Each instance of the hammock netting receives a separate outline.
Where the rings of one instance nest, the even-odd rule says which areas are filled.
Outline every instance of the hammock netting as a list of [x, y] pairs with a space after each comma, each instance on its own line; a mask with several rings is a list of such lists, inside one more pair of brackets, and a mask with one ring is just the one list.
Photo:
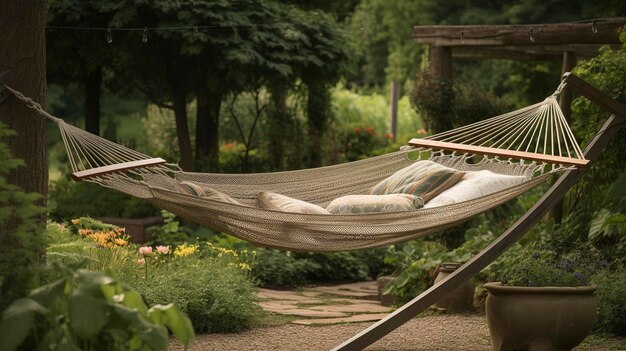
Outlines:
[[[238, 237], [260, 246], [297, 251], [338, 251], [376, 247], [430, 235], [459, 224], [477, 215], [514, 198], [545, 181], [550, 174], [572, 168], [571, 163], [547, 163], [529, 159], [518, 159], [422, 147], [406, 146], [395, 152], [363, 160], [331, 166], [295, 171], [248, 174], [194, 173], [182, 171], [177, 165], [164, 163], [152, 164], [153, 158], [72, 126], [48, 114], [39, 107], [39, 113], [58, 123], [74, 174], [94, 170], [102, 170], [84, 179], [142, 199], [158, 207], [174, 213], [186, 219]], [[374, 185], [401, 169], [424, 158], [461, 171], [489, 170], [499, 174], [524, 176], [525, 181], [515, 186], [464, 202], [413, 211], [344, 215], [301, 214], [263, 209], [256, 206], [257, 193], [266, 191], [278, 193], [323, 206], [340, 196], [366, 193]], [[556, 93], [540, 103], [469, 125], [425, 138], [426, 140], [498, 150], [520, 151], [529, 154], [557, 156], [565, 160], [585, 160], [558, 105], [556, 98], [562, 87]], [[222, 202], [188, 194], [172, 188], [172, 179], [195, 182], [222, 192], [239, 201], [240, 205]], [[128, 169], [121, 166], [145, 160], [145, 165]], [[14, 90], [17, 98], [29, 100]]]

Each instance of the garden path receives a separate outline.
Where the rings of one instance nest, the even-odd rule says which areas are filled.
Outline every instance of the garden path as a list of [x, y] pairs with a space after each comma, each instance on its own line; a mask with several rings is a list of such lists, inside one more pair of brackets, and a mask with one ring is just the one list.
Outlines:
[[[298, 351], [329, 350], [366, 328], [374, 321], [382, 319], [391, 308], [380, 305], [375, 282], [364, 282], [332, 286], [324, 286], [288, 291], [265, 289], [258, 289], [259, 304], [267, 311], [293, 317], [292, 323], [276, 326], [255, 328], [236, 334], [199, 334], [187, 350], [194, 351], [213, 351], [217, 350], [248, 351]], [[436, 314], [434, 315], [422, 315], [411, 320], [385, 337], [368, 347], [365, 351], [483, 351], [492, 349], [485, 314]], [[574, 350], [581, 351], [609, 351], [626, 349], [626, 340], [615, 338], [613, 346], [600, 346], [591, 341], [586, 341]], [[169, 350], [180, 351], [185, 349], [173, 339]]]

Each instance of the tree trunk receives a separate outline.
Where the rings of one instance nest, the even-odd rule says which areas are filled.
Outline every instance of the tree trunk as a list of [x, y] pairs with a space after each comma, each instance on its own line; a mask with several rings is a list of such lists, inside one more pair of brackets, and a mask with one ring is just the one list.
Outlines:
[[84, 90], [85, 98], [85, 126], [87, 131], [96, 135], [100, 135], [100, 101], [102, 77], [102, 67], [97, 67], [97, 68], [88, 73], [85, 79], [85, 92]]
[[285, 144], [287, 137], [290, 137], [290, 127], [286, 104], [286, 90], [284, 86], [271, 87], [271, 93], [270, 112], [268, 115], [268, 155], [269, 161], [272, 170], [282, 170], [284, 166], [283, 162], [285, 154]]
[[204, 90], [198, 92], [197, 97], [196, 143], [196, 160], [204, 160], [208, 161], [209, 169], [214, 170], [218, 168], [219, 154], [219, 117], [222, 100], [222, 95]]
[[177, 136], [180, 155], [180, 161], [179, 166], [186, 171], [193, 171], [193, 160], [192, 151], [188, 126], [188, 119], [186, 107], [186, 95], [184, 90], [174, 86], [173, 89], [173, 99], [175, 118]]
[[[9, 70], [4, 80], [6, 84], [32, 98], [37, 102], [43, 105], [45, 101], [46, 82], [45, 49], [45, 35], [44, 28], [46, 21], [46, 2], [29, 2], [27, 6], [22, 0], [7, 0], [2, 2], [0, 16], [0, 71]], [[15, 137], [6, 139], [14, 157], [21, 159], [25, 162], [25, 166], [19, 168], [8, 176], [9, 183], [18, 185], [28, 192], [37, 192], [46, 197], [48, 181], [46, 137], [45, 130], [45, 119], [13, 97], [9, 97], [4, 103], [0, 104], [0, 119], [19, 134]], [[42, 226], [46, 223], [44, 219]]]
[[307, 119], [309, 135], [311, 139], [308, 155], [309, 162], [308, 167], [314, 167], [321, 166], [323, 149], [322, 140], [332, 115], [330, 107], [330, 93], [327, 86], [323, 83], [318, 81], [307, 82], [308, 91], [307, 102]]
[[[43, 105], [45, 101], [46, 82], [45, 43], [46, 2], [26, 2], [19, 0], [7, 0], [0, 3], [0, 65], [0, 71], [9, 70], [2, 82]], [[25, 295], [37, 278], [38, 267], [37, 260], [43, 260], [40, 241], [37, 237], [45, 227], [47, 215], [45, 213], [32, 219], [21, 220], [12, 212], [23, 210], [24, 206], [13, 208], [4, 208], [10, 217], [0, 227], [0, 283], [0, 306], [0, 311], [12, 300]], [[36, 192], [43, 195], [40, 204], [45, 205], [48, 184], [47, 147], [45, 129], [46, 120], [25, 105], [15, 97], [10, 96], [0, 104], [0, 121], [16, 131], [17, 135], [3, 140], [9, 147], [13, 156], [24, 161], [24, 165], [10, 172], [6, 177], [8, 183], [16, 185], [28, 192]], [[24, 225], [26, 221], [35, 226]]]

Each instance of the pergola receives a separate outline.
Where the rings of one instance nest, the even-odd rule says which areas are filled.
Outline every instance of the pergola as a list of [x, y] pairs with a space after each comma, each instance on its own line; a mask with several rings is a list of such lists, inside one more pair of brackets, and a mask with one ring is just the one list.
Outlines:
[[495, 25], [436, 25], [414, 26], [412, 35], [415, 43], [429, 45], [430, 72], [439, 79], [452, 80], [452, 58], [477, 59], [549, 60], [563, 60], [563, 71], [569, 71], [574, 65], [576, 58], [589, 58], [597, 55], [600, 47], [606, 45], [616, 48], [622, 47], [619, 38], [619, 29], [626, 26], [626, 17], [579, 22], [551, 24]]

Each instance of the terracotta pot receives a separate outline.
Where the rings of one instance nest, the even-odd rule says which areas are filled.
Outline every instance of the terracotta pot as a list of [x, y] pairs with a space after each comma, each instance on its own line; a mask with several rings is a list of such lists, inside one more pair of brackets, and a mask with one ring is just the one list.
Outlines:
[[[474, 310], [473, 302], [475, 286], [471, 279], [448, 294], [432, 306], [436, 308], [443, 308], [448, 312], [457, 313], [466, 312]], [[444, 279], [462, 265], [458, 263], [442, 263], [437, 269], [437, 274], [433, 284], [435, 284]]]
[[515, 350], [533, 350], [537, 351], [560, 350], [569, 350], [581, 343], [590, 332], [597, 316], [597, 304], [594, 296], [595, 286], [573, 287], [530, 287], [504, 286], [500, 283], [488, 283], [484, 285], [488, 292], [486, 303], [486, 313], [494, 350], [498, 351]]

